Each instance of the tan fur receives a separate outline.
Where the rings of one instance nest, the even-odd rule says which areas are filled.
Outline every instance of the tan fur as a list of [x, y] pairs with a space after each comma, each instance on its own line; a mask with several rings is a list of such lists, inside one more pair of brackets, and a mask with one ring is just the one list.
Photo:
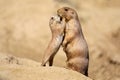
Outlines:
[[51, 18], [49, 24], [51, 30], [52, 36], [52, 37], [51, 41], [50, 41], [48, 46], [46, 50], [45, 49], [45, 53], [42, 61], [42, 67], [43, 65], [44, 67], [49, 60], [49, 66], [52, 66], [54, 57], [60, 47], [60, 46], [62, 43], [64, 34], [65, 24], [65, 20], [63, 17], [62, 21], [59, 16], [55, 16]]
[[82, 32], [81, 26], [79, 21], [78, 16], [75, 10], [72, 9], [68, 7], [65, 7], [58, 9], [57, 12], [58, 15], [66, 19], [65, 37], [63, 42], [62, 45], [67, 57], [67, 68], [72, 69], [81, 73], [87, 76], [88, 76], [88, 72], [89, 56], [88, 46], [86, 42], [86, 41]]

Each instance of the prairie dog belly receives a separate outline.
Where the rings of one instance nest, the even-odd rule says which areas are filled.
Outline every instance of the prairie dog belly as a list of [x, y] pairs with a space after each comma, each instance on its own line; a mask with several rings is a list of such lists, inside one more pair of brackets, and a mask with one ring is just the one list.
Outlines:
[[80, 42], [82, 41], [75, 39], [77, 40], [74, 40], [65, 47], [66, 55], [68, 56], [68, 60], [69, 58], [78, 57], [83, 57], [88, 58], [88, 48], [86, 44], [85, 46], [86, 42], [84, 41]]

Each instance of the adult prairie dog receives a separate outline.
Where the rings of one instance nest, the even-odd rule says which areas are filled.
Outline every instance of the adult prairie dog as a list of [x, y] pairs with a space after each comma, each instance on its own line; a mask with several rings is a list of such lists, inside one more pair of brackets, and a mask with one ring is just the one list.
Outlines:
[[66, 23], [65, 32], [65, 37], [62, 44], [63, 48], [64, 52], [65, 51], [67, 58], [67, 68], [74, 70], [83, 74], [87, 76], [88, 76], [88, 69], [89, 59], [89, 55], [88, 46], [84, 37], [81, 27], [78, 16], [75, 10], [71, 8], [67, 7], [64, 7], [59, 9], [58, 8], [57, 13], [60, 17], [65, 18]]
[[42, 67], [43, 65], [44, 67], [49, 60], [49, 66], [52, 66], [53, 64], [53, 60], [55, 55], [59, 49], [62, 43], [64, 35], [65, 26], [66, 22], [65, 24], [65, 19], [64, 18], [60, 18], [60, 17], [56, 15], [56, 16], [51, 17], [49, 24], [51, 30], [52, 36], [52, 37], [51, 41], [50, 41], [48, 46], [46, 50], [45, 51], [44, 56], [42, 62]]

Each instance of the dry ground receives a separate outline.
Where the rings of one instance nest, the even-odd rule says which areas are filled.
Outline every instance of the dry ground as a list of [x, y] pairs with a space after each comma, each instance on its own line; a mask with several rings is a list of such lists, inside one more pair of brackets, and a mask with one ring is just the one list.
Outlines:
[[0, 53], [0, 80], [80, 80], [78, 79], [85, 80], [93, 80], [75, 71], [66, 69], [65, 68], [55, 67], [56, 66], [50, 67], [41, 67], [41, 63], [39, 63], [35, 61], [23, 58], [18, 58], [12, 55]]

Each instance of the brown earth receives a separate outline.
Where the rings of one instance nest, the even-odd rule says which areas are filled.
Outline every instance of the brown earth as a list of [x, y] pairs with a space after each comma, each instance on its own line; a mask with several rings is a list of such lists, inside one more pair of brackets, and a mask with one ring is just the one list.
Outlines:
[[79, 80], [77, 79], [86, 80], [93, 80], [79, 73], [72, 70], [64, 69], [66, 68], [54, 67], [41, 67], [41, 64], [32, 60], [26, 59], [18, 58], [14, 56], [6, 54], [1, 54], [0, 52], [0, 66], [1, 64], [0, 69], [0, 80]]
[[[9, 53], [11, 54], [19, 57], [32, 59], [41, 62], [41, 59], [48, 44], [51, 38], [51, 34], [48, 23], [51, 15], [56, 14], [56, 10], [61, 7], [64, 6], [69, 6], [75, 9], [78, 13], [81, 23], [84, 34], [86, 39], [89, 46], [90, 55], [89, 76], [94, 79], [97, 80], [119, 80], [120, 78], [120, 26], [120, 0], [68, 0], [43, 0], [45, 1], [39, 0], [9, 0], [0, 0], [0, 52]], [[54, 65], [60, 67], [61, 67], [65, 66], [65, 62], [66, 58], [65, 54], [62, 50], [62, 48], [61, 48], [55, 58], [55, 62]]]

